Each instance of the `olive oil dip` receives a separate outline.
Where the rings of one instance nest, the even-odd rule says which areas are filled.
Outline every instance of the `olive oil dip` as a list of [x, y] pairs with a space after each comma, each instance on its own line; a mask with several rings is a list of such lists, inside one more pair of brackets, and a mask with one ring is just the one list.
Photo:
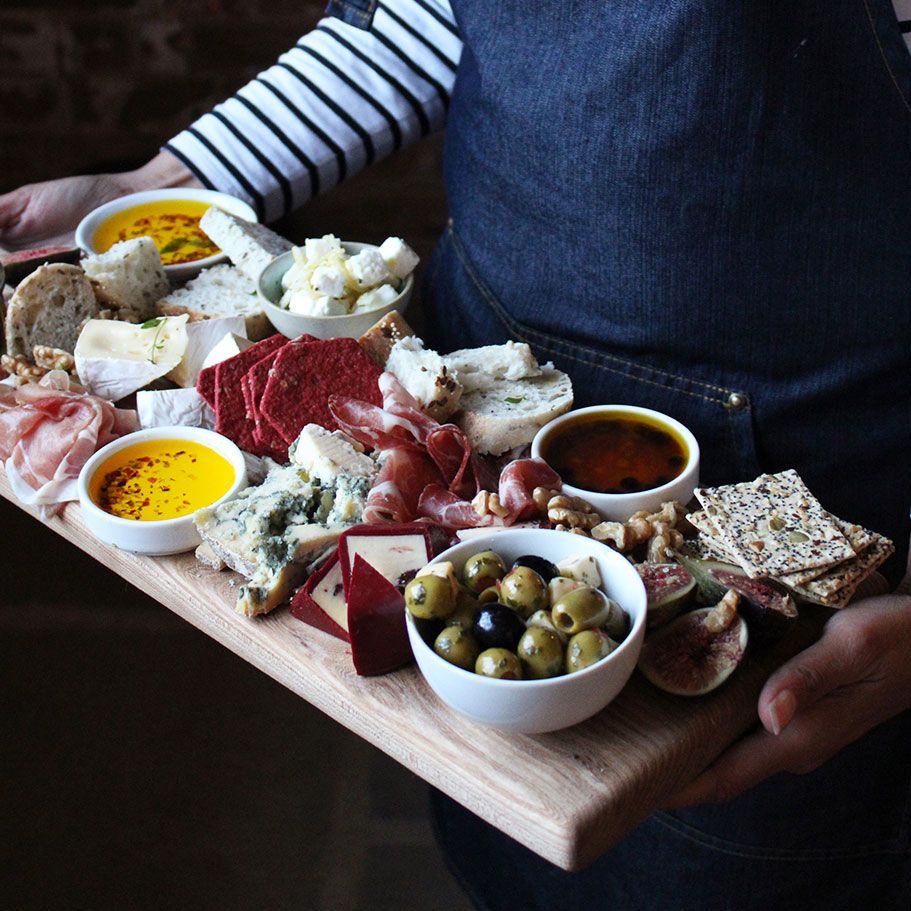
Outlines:
[[235, 479], [235, 471], [228, 460], [204, 444], [184, 439], [153, 439], [123, 448], [101, 464], [90, 480], [89, 492], [93, 502], [106, 512], [121, 518], [143, 521], [170, 519], [188, 515], [215, 502], [229, 490]]
[[564, 482], [577, 488], [600, 493], [623, 494], [654, 489], [669, 483], [681, 474], [688, 462], [689, 454], [685, 441], [666, 425], [649, 417], [631, 412], [614, 412], [609, 414], [583, 414], [566, 422], [542, 443], [542, 456], [562, 478]]
[[99, 252], [105, 252], [118, 242], [142, 236], [148, 236], [154, 241], [164, 266], [191, 262], [217, 254], [219, 249], [199, 226], [200, 218], [210, 206], [205, 202], [187, 199], [165, 199], [142, 203], [113, 214], [100, 225], [94, 236], [94, 242]]

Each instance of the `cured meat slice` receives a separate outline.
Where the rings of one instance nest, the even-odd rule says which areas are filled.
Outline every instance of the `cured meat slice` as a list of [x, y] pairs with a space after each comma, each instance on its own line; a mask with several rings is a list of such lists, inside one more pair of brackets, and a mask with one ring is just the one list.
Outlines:
[[37, 382], [17, 387], [5, 386], [0, 392], [0, 457], [4, 462], [8, 479], [15, 494], [22, 502], [37, 506], [44, 519], [54, 515], [65, 501], [79, 499], [76, 483], [81, 468], [95, 451], [112, 440], [138, 428], [136, 411], [117, 408], [105, 400], [89, 394], [62, 371], [51, 371]]
[[418, 503], [418, 514], [446, 528], [454, 530], [507, 524], [504, 519], [492, 514], [480, 515], [474, 508], [471, 502], [459, 497], [442, 485], [430, 484], [423, 490]]
[[561, 476], [545, 462], [538, 458], [515, 459], [507, 465], [500, 474], [498, 489], [500, 504], [509, 511], [510, 522], [518, 521], [526, 518], [534, 512], [535, 505], [531, 495], [536, 487], [543, 487], [551, 489], [559, 489], [562, 485]]
[[370, 524], [404, 523], [413, 521], [418, 515], [418, 503], [423, 490], [430, 484], [443, 484], [443, 479], [435, 462], [425, 453], [406, 447], [398, 447], [388, 451], [367, 498], [367, 504], [363, 514], [363, 521]]

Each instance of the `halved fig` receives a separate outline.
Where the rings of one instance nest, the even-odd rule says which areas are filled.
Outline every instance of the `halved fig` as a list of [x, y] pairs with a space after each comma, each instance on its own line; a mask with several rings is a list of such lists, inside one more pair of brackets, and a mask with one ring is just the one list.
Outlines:
[[787, 589], [775, 580], [766, 577], [750, 578], [741, 567], [721, 561], [680, 556], [680, 562], [694, 575], [700, 596], [705, 603], [712, 604], [718, 601], [728, 589], [735, 589], [741, 596], [740, 613], [749, 626], [753, 645], [759, 647], [778, 641], [796, 620], [798, 616], [796, 604]]
[[69, 245], [60, 245], [47, 247], [0, 253], [0, 260], [5, 272], [5, 281], [14, 286], [40, 266], [47, 263], [61, 263], [78, 264], [81, 253], [80, 247]]
[[694, 696], [706, 694], [721, 685], [742, 661], [748, 642], [748, 627], [738, 613], [739, 594], [732, 590], [714, 607], [704, 607], [682, 614], [648, 636], [641, 651], [638, 663], [639, 668], [647, 679], [662, 690], [675, 695]]
[[652, 629], [664, 625], [688, 607], [694, 597], [696, 589], [696, 582], [691, 572], [682, 565], [673, 563], [640, 563], [635, 566], [645, 586], [647, 598], [646, 627]]

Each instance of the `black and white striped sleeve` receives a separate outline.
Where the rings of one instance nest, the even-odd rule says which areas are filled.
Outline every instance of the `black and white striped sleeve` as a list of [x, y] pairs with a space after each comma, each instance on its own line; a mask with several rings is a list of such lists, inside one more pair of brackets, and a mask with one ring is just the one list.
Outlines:
[[364, 29], [328, 16], [272, 66], [167, 143], [165, 148], [184, 162], [206, 186], [230, 193], [253, 204], [261, 221], [269, 223], [373, 162], [443, 126], [462, 44], [447, 0], [377, 0]]

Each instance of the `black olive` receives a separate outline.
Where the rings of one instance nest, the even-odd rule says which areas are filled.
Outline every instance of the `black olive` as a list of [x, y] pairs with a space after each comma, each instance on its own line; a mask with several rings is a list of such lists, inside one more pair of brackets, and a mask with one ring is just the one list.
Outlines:
[[490, 648], [504, 648], [514, 651], [527, 625], [516, 612], [507, 606], [499, 603], [489, 603], [482, 606], [474, 620], [472, 632], [482, 650]]
[[512, 569], [521, 566], [531, 568], [536, 572], [547, 582], [559, 575], [559, 571], [555, 565], [549, 560], [537, 555], [530, 554], [518, 557], [512, 564]]

